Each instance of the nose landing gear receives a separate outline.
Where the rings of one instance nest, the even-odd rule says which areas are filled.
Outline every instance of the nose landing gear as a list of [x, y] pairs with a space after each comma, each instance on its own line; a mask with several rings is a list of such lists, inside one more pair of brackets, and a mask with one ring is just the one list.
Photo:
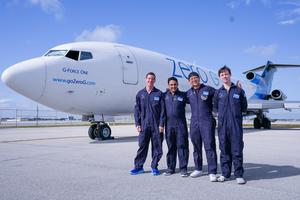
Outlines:
[[94, 140], [95, 139], [100, 139], [104, 140], [113, 139], [115, 138], [111, 136], [111, 129], [108, 124], [102, 121], [98, 122], [96, 122], [89, 127], [88, 134], [90, 138], [90, 139]]

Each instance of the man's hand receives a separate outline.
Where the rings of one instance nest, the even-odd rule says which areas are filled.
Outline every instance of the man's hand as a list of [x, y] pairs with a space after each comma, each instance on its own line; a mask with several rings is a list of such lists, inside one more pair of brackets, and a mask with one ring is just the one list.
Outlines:
[[213, 117], [218, 117], [218, 113], [214, 112], [212, 112]]
[[240, 81], [238, 80], [236, 84], [237, 87], [242, 88], [242, 85]]
[[164, 127], [160, 126], [159, 127], [159, 131], [160, 133], [164, 133]]
[[141, 126], [136, 126], [136, 128], [139, 134], [141, 131]]

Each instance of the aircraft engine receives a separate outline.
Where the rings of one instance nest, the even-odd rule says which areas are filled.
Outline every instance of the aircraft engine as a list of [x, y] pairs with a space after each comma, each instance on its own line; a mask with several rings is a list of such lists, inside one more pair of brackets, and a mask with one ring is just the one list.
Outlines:
[[265, 82], [264, 78], [259, 75], [255, 73], [250, 71], [250, 73], [249, 71], [246, 75], [247, 80], [251, 81], [253, 83], [258, 85], [259, 84], [265, 84]]
[[287, 97], [282, 91], [278, 89], [274, 89], [271, 93], [271, 95], [270, 95], [272, 99], [277, 100], [285, 100]]

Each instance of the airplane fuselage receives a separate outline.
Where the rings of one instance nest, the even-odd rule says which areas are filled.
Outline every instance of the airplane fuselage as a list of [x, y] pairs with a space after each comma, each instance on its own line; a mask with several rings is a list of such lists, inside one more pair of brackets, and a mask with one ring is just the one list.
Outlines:
[[[145, 86], [145, 76], [149, 71], [154, 72], [157, 76], [155, 86], [165, 92], [167, 85], [167, 79], [172, 76], [178, 78], [179, 82], [179, 86], [182, 91], [187, 91], [190, 87], [187, 78], [189, 73], [193, 71], [198, 72], [202, 83], [209, 85], [215, 88], [219, 88], [222, 84], [216, 73], [205, 68], [158, 53], [142, 49], [124, 45], [111, 43], [91, 42], [83, 42], [81, 43], [71, 43], [58, 46], [51, 49], [44, 56], [19, 63], [9, 68], [3, 73], [2, 78], [7, 85], [14, 90], [31, 99], [54, 109], [70, 113], [86, 115], [94, 114], [98, 115], [102, 114], [109, 115], [127, 113], [132, 113], [137, 91], [141, 89]], [[248, 97], [252, 96], [256, 90], [256, 86], [248, 82], [242, 82], [243, 87]]]

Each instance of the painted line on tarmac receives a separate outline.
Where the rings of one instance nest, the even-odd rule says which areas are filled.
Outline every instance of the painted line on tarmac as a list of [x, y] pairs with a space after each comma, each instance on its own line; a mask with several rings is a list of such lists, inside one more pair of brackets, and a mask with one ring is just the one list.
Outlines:
[[86, 138], [86, 136], [71, 136], [67, 137], [59, 137], [43, 138], [30, 139], [26, 139], [12, 140], [0, 141], [0, 143], [14, 143], [21, 142], [36, 141], [51, 140], [66, 139], [82, 138]]

